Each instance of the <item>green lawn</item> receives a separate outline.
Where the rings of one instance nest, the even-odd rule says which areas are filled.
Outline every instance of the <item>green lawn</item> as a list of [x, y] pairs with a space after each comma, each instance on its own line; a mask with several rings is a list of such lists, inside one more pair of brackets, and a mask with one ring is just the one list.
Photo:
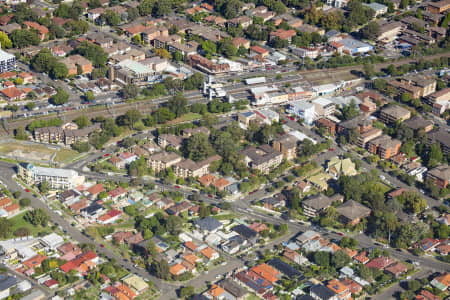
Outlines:
[[390, 191], [391, 189], [390, 187], [385, 184], [380, 182], [381, 183], [377, 183], [377, 186], [382, 190], [383, 194], [384, 194]]
[[247, 296], [246, 300], [260, 300], [261, 298], [256, 295], [252, 293], [250, 294], [248, 295], [250, 296]]
[[175, 124], [179, 123], [186, 122], [198, 119], [201, 119], [202, 116], [201, 115], [197, 113], [191, 113], [193, 112], [185, 114], [184, 115], [169, 122], [168, 121], [169, 126], [171, 123], [172, 125]]
[[33, 236], [37, 236], [38, 233], [51, 233], [51, 229], [49, 227], [45, 228], [43, 228], [40, 226], [35, 226], [27, 222], [24, 218], [25, 212], [22, 213], [17, 215], [10, 219], [10, 220], [13, 224], [9, 238], [10, 238], [14, 237], [13, 233], [18, 229], [22, 227], [27, 228], [28, 228]]
[[212, 215], [212, 217], [220, 221], [221, 220], [230, 220], [236, 218], [236, 215], [234, 214], [223, 214], [221, 215]]
[[69, 162], [75, 158], [79, 155], [80, 155], [78, 152], [70, 149], [60, 149], [60, 150], [56, 152], [55, 159], [53, 159], [57, 162], [61, 163], [65, 162]]

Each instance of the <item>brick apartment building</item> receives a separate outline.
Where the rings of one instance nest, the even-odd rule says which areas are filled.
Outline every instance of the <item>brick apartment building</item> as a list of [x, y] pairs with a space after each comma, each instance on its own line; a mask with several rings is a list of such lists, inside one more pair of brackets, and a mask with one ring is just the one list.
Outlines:
[[382, 135], [378, 137], [369, 141], [367, 145], [367, 148], [370, 153], [379, 155], [381, 159], [388, 159], [397, 154], [398, 154], [401, 144], [401, 142], [386, 135]]

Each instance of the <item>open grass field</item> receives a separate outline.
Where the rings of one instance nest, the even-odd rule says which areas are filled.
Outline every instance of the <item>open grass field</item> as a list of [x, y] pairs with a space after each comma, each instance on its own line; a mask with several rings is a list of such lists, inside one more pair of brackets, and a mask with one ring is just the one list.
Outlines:
[[56, 152], [56, 157], [55, 155], [54, 161], [60, 163], [69, 162], [78, 156], [79, 154], [78, 152], [71, 149], [60, 149], [60, 150]]
[[169, 122], [167, 123], [170, 125], [172, 125], [180, 123], [187, 122], [197, 119], [201, 119], [202, 116], [201, 115], [197, 113], [192, 113], [192, 112], [184, 115]]
[[13, 141], [9, 140], [6, 142], [0, 143], [0, 155], [8, 157], [14, 159], [28, 159], [39, 162], [40, 161], [43, 163], [48, 163], [54, 155], [54, 161], [60, 163], [66, 162], [71, 160], [80, 154], [73, 150], [64, 148], [58, 149], [55, 147], [43, 145], [35, 143], [24, 142], [20, 141]]
[[27, 222], [24, 218], [26, 211], [15, 216], [10, 219], [13, 225], [11, 230], [11, 234], [10, 238], [14, 237], [13, 233], [18, 229], [21, 228], [26, 228], [30, 230], [31, 234], [31, 235], [35, 236], [39, 233], [43, 233], [48, 234], [46, 233], [51, 233], [52, 231], [49, 227], [47, 228], [43, 228], [40, 226], [35, 226]]

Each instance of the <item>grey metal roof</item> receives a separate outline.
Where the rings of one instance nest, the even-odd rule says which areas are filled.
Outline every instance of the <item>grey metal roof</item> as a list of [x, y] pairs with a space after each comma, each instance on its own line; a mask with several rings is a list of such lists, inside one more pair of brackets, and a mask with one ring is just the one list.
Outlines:
[[222, 224], [214, 218], [210, 217], [207, 217], [202, 219], [197, 219], [193, 222], [203, 230], [212, 231], [217, 229], [222, 226]]

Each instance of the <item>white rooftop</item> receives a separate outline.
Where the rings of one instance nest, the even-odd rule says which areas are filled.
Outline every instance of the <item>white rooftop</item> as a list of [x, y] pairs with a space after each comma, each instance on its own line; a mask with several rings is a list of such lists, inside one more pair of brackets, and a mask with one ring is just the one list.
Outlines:
[[132, 71], [137, 74], [143, 74], [152, 73], [154, 72], [152, 68], [139, 62], [129, 59], [127, 59], [117, 64], [118, 65], [124, 68], [126, 68]]
[[296, 130], [288, 132], [288, 134], [293, 136], [299, 140], [299, 141], [303, 141], [304, 139], [308, 139], [314, 144], [318, 143], [313, 139], [303, 133]]
[[68, 169], [50, 168], [44, 167], [34, 166], [33, 171], [35, 175], [42, 176], [46, 176], [55, 177], [53, 176], [60, 177], [65, 177], [69, 178], [78, 176], [78, 174], [76, 171]]
[[355, 103], [357, 105], [361, 104], [361, 100], [358, 98], [354, 96], [342, 97], [344, 96], [333, 97], [333, 101], [336, 105], [341, 106], [349, 105], [351, 103], [352, 99]]
[[41, 238], [41, 241], [45, 244], [50, 246], [51, 247], [56, 247], [64, 243], [64, 239], [62, 237], [55, 233], [51, 233]]
[[36, 252], [34, 251], [29, 247], [19, 247], [16, 249], [20, 256], [24, 258], [24, 260], [25, 260], [32, 257], [36, 255]]
[[269, 109], [262, 109], [257, 111], [258, 112], [266, 117], [270, 119], [275, 119], [279, 117], [278, 113], [275, 112]]
[[16, 57], [14, 55], [0, 49], [0, 60], [2, 61], [12, 59]]
[[303, 87], [299, 86], [295, 86], [297, 87], [293, 87], [292, 89], [295, 93], [302, 92], [304, 91]]
[[252, 84], [265, 83], [266, 81], [265, 77], [257, 77], [253, 78], [249, 78], [245, 79], [246, 84]]
[[295, 109], [299, 109], [304, 110], [313, 108], [315, 106], [312, 103], [304, 101], [305, 100], [300, 100], [296, 101], [289, 102], [290, 107], [295, 107]]
[[333, 104], [333, 103], [330, 99], [326, 98], [319, 97], [321, 98], [318, 98], [312, 101], [312, 103], [317, 104], [323, 107], [327, 106], [328, 105]]
[[325, 85], [321, 85], [312, 87], [313, 90], [318, 93], [329, 93], [333, 92], [338, 88], [337, 85], [333, 84], [323, 84]]
[[256, 95], [278, 90], [278, 88], [274, 86], [262, 86], [260, 87], [255, 87], [250, 89], [250, 90], [253, 95]]

